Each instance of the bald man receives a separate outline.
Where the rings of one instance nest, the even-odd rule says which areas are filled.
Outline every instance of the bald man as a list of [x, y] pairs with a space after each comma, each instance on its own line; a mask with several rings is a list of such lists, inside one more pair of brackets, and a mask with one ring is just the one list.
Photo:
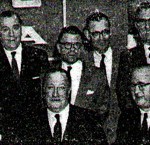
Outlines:
[[131, 144], [137, 145], [142, 144], [150, 144], [150, 72], [150, 66], [140, 66], [142, 67], [135, 68], [132, 73], [132, 77], [131, 81], [130, 90], [132, 95], [133, 103], [135, 104], [135, 108], [129, 109], [122, 113], [119, 119], [118, 126], [117, 135], [117, 139], [116, 144], [126, 144], [124, 145]]

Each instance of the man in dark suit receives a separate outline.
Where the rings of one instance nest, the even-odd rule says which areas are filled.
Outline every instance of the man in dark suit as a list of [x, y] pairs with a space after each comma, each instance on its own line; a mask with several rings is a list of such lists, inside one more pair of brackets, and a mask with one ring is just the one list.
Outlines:
[[121, 114], [119, 119], [117, 133], [117, 137], [116, 144], [121, 145], [135, 145], [144, 144], [149, 145], [150, 143], [150, 72], [150, 66], [140, 66], [142, 67], [137, 67], [133, 69], [130, 87], [131, 95], [132, 93], [132, 98], [134, 101], [134, 108], [131, 108], [125, 111]]
[[88, 59], [88, 54], [84, 47], [85, 36], [83, 34], [77, 27], [73, 26], [69, 26], [62, 29], [59, 35], [58, 40], [56, 46], [56, 50], [58, 51], [58, 55], [60, 59], [60, 64], [59, 62], [60, 67], [69, 72], [71, 76], [72, 83], [71, 85], [72, 89], [71, 96], [71, 104], [73, 105], [77, 105], [77, 106], [94, 110], [101, 114], [107, 114], [108, 112], [109, 96], [109, 90], [108, 86], [106, 82], [106, 78], [101, 78], [102, 72], [93, 65]]
[[118, 51], [113, 51], [112, 47], [110, 44], [111, 36], [110, 27], [111, 25], [108, 16], [100, 12], [95, 12], [93, 13], [87, 17], [86, 22], [85, 28], [84, 29], [84, 33], [89, 41], [90, 42], [89, 51], [89, 60], [92, 62], [95, 67], [99, 69], [104, 71], [104, 73], [101, 77], [101, 79], [104, 77], [108, 78], [107, 79], [111, 94], [109, 100], [109, 107], [110, 113], [109, 111], [109, 116], [106, 123], [105, 123], [107, 130], [108, 136], [111, 144], [115, 139], [115, 132], [117, 125], [117, 120], [119, 112], [118, 104], [116, 95], [115, 90], [116, 75], [117, 69], [117, 61], [118, 59], [116, 54], [114, 54]]
[[38, 131], [42, 134], [39, 138], [39, 142], [42, 144], [66, 144], [73, 145], [71, 144], [94, 145], [92, 144], [98, 145], [96, 144], [103, 145], [107, 145], [107, 142], [106, 137], [100, 123], [100, 118], [96, 118], [95, 113], [92, 111], [78, 107], [74, 105], [69, 104], [71, 89], [71, 79], [69, 73], [62, 69], [55, 69], [48, 72], [42, 76], [42, 82], [43, 94], [42, 94], [46, 106], [45, 108], [41, 109], [40, 113], [40, 117], [41, 129]]
[[119, 106], [122, 111], [126, 110], [124, 109], [132, 108], [133, 106], [130, 95], [130, 88], [128, 88], [130, 81], [131, 74], [130, 73], [132, 68], [138, 66], [145, 64], [150, 64], [150, 25], [149, 21], [150, 17], [150, 3], [148, 2], [144, 2], [140, 4], [140, 5], [137, 9], [135, 15], [135, 19], [134, 26], [129, 30], [129, 34], [131, 32], [134, 36], [135, 39], [137, 43], [137, 46], [134, 48], [130, 50], [126, 50], [121, 53], [120, 58], [120, 62], [118, 74], [117, 89], [118, 98]]
[[[9, 135], [17, 128], [18, 124], [23, 125], [21, 122], [25, 122], [32, 113], [35, 109], [39, 108], [41, 100], [40, 99], [40, 81], [39, 77], [42, 72], [46, 70], [49, 66], [48, 57], [46, 52], [42, 50], [30, 47], [24, 46], [21, 42], [21, 25], [22, 23], [20, 18], [17, 14], [12, 11], [5, 11], [0, 14], [0, 92], [2, 112], [2, 124], [3, 128], [2, 133], [2, 140], [8, 132]], [[9, 141], [9, 138], [6, 138], [6, 141]]]

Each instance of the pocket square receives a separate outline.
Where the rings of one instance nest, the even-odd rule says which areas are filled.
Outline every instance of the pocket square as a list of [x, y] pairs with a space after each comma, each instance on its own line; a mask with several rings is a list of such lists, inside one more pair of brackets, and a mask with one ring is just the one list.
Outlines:
[[39, 79], [41, 77], [39, 76], [34, 76], [36, 77], [32, 77], [32, 79]]
[[92, 90], [88, 90], [86, 94], [87, 95], [95, 94], [94, 93], [94, 91]]

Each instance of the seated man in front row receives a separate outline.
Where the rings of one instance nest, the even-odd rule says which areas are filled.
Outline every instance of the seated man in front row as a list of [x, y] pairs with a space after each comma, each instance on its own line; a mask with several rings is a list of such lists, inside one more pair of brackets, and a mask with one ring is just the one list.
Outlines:
[[131, 86], [131, 90], [133, 101], [135, 104], [135, 109], [127, 109], [129, 110], [121, 114], [118, 124], [118, 128], [116, 144], [121, 145], [139, 145], [143, 144], [150, 145], [150, 66], [140, 66], [142, 67], [135, 68], [132, 73]]
[[94, 115], [94, 112], [91, 112], [85, 109], [74, 106], [69, 104], [71, 89], [70, 91], [71, 85], [71, 79], [67, 71], [60, 69], [55, 70], [57, 69], [53, 70], [50, 70], [52, 71], [47, 73], [42, 77], [43, 93], [43, 99], [46, 100], [46, 108], [42, 109], [40, 117], [41, 121], [41, 131], [40, 129], [41, 134], [40, 143], [45, 144], [51, 143], [62, 144], [68, 144], [66, 145], [75, 144], [89, 144], [87, 145], [92, 144], [107, 145], [106, 137], [102, 128], [100, 124], [98, 124]]

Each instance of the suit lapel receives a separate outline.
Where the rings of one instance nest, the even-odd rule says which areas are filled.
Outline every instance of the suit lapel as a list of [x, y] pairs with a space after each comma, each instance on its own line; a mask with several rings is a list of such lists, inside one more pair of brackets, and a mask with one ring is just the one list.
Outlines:
[[7, 57], [3, 48], [2, 47], [1, 45], [0, 47], [0, 55], [1, 61], [0, 62], [1, 66], [0, 64], [1, 68], [0, 69], [2, 70], [6, 70], [11, 71], [11, 67]]

